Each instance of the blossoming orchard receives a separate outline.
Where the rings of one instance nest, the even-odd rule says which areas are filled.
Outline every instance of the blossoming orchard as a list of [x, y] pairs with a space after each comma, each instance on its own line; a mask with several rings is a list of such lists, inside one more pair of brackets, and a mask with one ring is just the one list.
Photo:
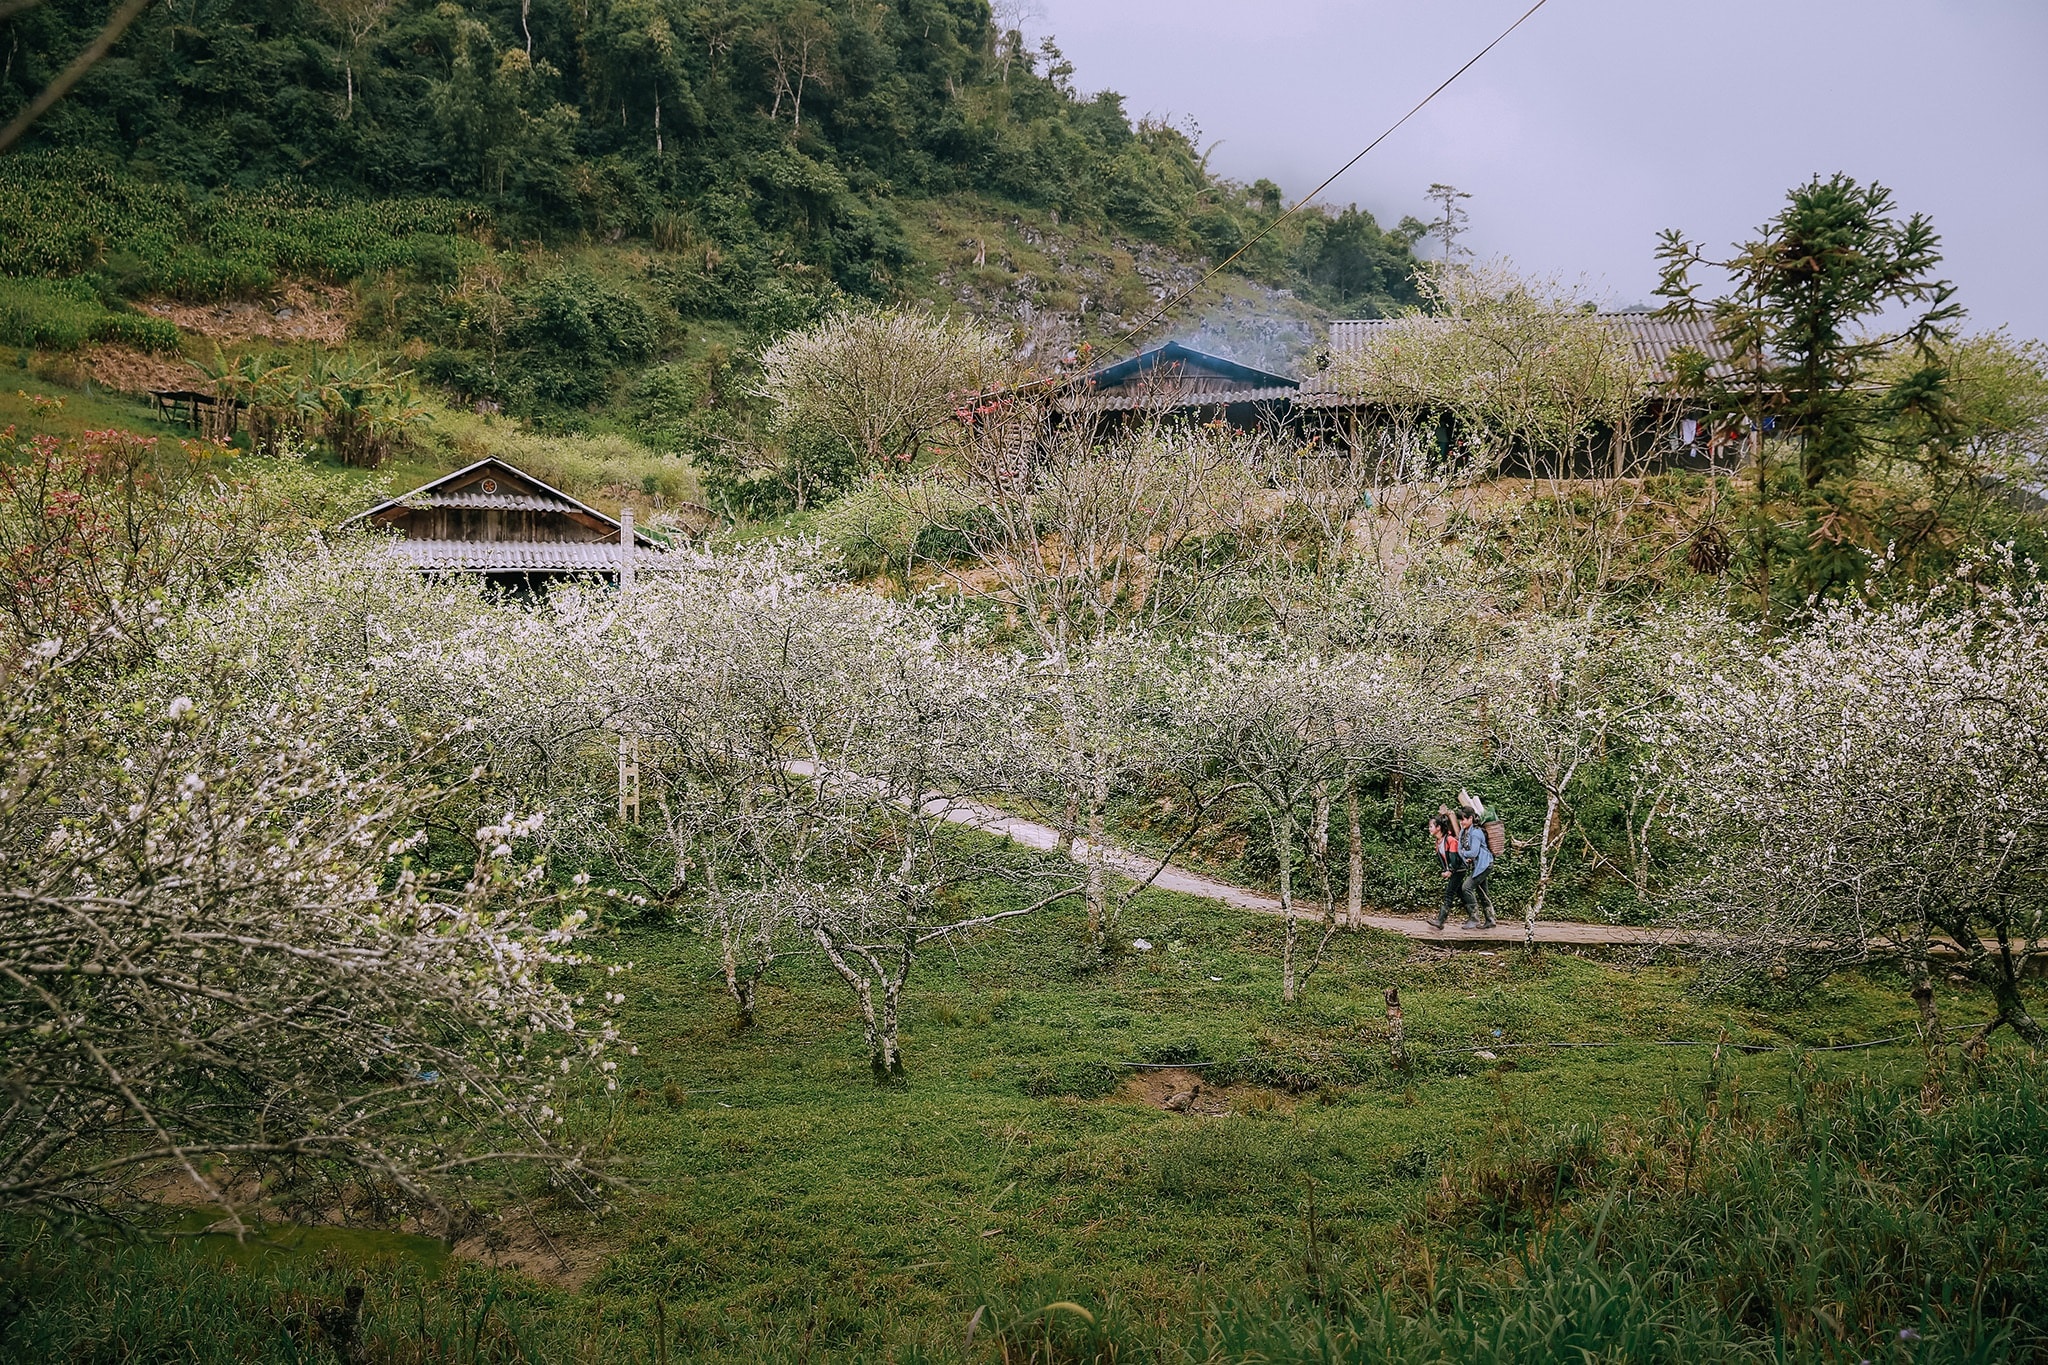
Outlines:
[[483, 409], [411, 492], [329, 458], [280, 410], [243, 446], [99, 426], [7, 438], [0, 463], [0, 1217], [62, 1322], [0, 1297], [0, 1330], [60, 1358], [171, 1358], [80, 1344], [128, 1291], [64, 1288], [125, 1246], [160, 1287], [221, 1255], [221, 1359], [790, 1359], [1612, 1359], [2041, 1359], [2043, 971], [2048, 964], [2048, 536], [2036, 505], [2048, 386], [2038, 353], [1917, 340], [2007, 387], [1941, 408], [1910, 348], [1856, 358], [1858, 394], [1896, 367], [1898, 394], [1834, 416], [1833, 471], [1807, 485], [1789, 370], [1692, 317], [1714, 354], [1644, 356], [1653, 328], [1507, 270], [1450, 263], [1425, 282], [1431, 312], [1337, 324], [1327, 376], [1308, 384], [1181, 346], [1083, 373], [1087, 351], [1034, 369], [1003, 330], [922, 306], [831, 311], [758, 349], [747, 397], [770, 409], [747, 455], [794, 489], [774, 518], [664, 494], [660, 477], [580, 477], [574, 442]]

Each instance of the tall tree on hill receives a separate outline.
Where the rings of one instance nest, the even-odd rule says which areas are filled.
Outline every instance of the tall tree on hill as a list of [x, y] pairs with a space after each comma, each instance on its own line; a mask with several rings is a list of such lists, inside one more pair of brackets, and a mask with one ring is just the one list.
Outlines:
[[[355, 66], [358, 55], [364, 43], [384, 21], [396, 0], [319, 0], [320, 10], [346, 40], [343, 56], [347, 114], [352, 117], [355, 103]], [[528, 51], [530, 57], [531, 47], [529, 38]]]
[[[1887, 353], [1904, 344], [1922, 363], [1891, 387], [1938, 387], [1945, 376], [1937, 349], [1961, 314], [1951, 282], [1938, 278], [1940, 240], [1924, 213], [1900, 218], [1891, 191], [1838, 174], [1793, 188], [1782, 211], [1724, 261], [1714, 259], [1675, 229], [1665, 232], [1658, 253], [1664, 265], [1658, 291], [1673, 315], [1711, 317], [1719, 339], [1748, 361], [1755, 389], [1772, 394], [1771, 404], [1802, 438], [1801, 477], [1807, 490], [1853, 476], [1875, 440], [1874, 429], [1886, 402], [1868, 389], [1874, 368]], [[1723, 297], [1702, 301], [1692, 273], [1698, 266], [1724, 270], [1732, 276], [1732, 289]], [[1887, 332], [1880, 325], [1893, 310], [1904, 310], [1904, 324]]]

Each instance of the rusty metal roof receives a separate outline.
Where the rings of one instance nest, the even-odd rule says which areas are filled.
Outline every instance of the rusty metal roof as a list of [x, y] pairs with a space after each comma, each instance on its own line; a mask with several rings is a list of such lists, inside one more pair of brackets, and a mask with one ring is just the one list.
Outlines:
[[[1640, 312], [1606, 312], [1596, 315], [1630, 341], [1636, 360], [1650, 370], [1653, 383], [1664, 384], [1672, 378], [1668, 360], [1675, 351], [1690, 349], [1709, 357], [1717, 374], [1726, 375], [1733, 356], [1728, 347], [1714, 336], [1712, 322], [1704, 318], [1680, 318]], [[1338, 320], [1331, 323], [1329, 353], [1334, 357], [1363, 350], [1375, 340], [1397, 328], [1413, 324], [1413, 319]], [[1315, 375], [1304, 389], [1319, 394], [1333, 394], [1328, 370]], [[1328, 401], [1310, 406], [1329, 406]], [[1426, 319], [1442, 324], [1448, 320]]]
[[[621, 523], [496, 457], [488, 457], [377, 505], [349, 519], [346, 525], [378, 518], [378, 514], [435, 507], [556, 512], [589, 518], [616, 533]], [[636, 544], [658, 548], [658, 543], [636, 529]], [[483, 484], [501, 479], [511, 487], [484, 489]]]
[[525, 493], [485, 493], [464, 490], [459, 492], [428, 494], [407, 497], [403, 501], [408, 507], [443, 507], [486, 510], [542, 511], [581, 511], [579, 506], [569, 501]]
[[[417, 539], [400, 536], [391, 541], [391, 549], [400, 560], [419, 570], [468, 573], [523, 572], [590, 573], [617, 575], [620, 571], [620, 546], [616, 541], [584, 542], [466, 541], [442, 539]], [[638, 546], [634, 553], [635, 573], [660, 572], [686, 567], [682, 557]]]

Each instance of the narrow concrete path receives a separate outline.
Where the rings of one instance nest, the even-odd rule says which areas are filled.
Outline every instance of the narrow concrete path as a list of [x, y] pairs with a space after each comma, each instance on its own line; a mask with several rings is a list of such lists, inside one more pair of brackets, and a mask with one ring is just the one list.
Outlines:
[[[1105, 863], [1139, 882], [1150, 876], [1154, 887], [1216, 901], [1257, 913], [1279, 915], [1283, 912], [1277, 897], [1238, 886], [1106, 844]], [[1026, 847], [1048, 851], [1058, 848], [1058, 833], [1049, 826], [975, 802], [938, 799], [925, 803], [925, 813], [1011, 840]], [[1442, 930], [1434, 929], [1427, 915], [1398, 915], [1379, 913], [1362, 916], [1364, 925], [1426, 941], [1521, 944], [1527, 942], [1530, 934], [1522, 919], [1504, 919], [1493, 929], [1462, 929], [1454, 919]], [[1539, 921], [1533, 928], [1537, 943], [1592, 945], [1659, 945], [1685, 942], [1684, 934], [1672, 930], [1566, 922]], [[1077, 863], [1087, 861], [1087, 840], [1078, 840], [1070, 853]], [[1298, 901], [1297, 912], [1304, 920], [1315, 920], [1318, 912]]]

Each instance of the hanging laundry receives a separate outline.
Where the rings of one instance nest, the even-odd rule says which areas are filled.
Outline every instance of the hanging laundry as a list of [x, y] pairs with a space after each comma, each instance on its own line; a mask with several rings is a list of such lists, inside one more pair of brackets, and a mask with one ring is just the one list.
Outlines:
[[1688, 446], [1694, 444], [1700, 423], [1693, 419], [1683, 419], [1680, 424], [1681, 444]]

